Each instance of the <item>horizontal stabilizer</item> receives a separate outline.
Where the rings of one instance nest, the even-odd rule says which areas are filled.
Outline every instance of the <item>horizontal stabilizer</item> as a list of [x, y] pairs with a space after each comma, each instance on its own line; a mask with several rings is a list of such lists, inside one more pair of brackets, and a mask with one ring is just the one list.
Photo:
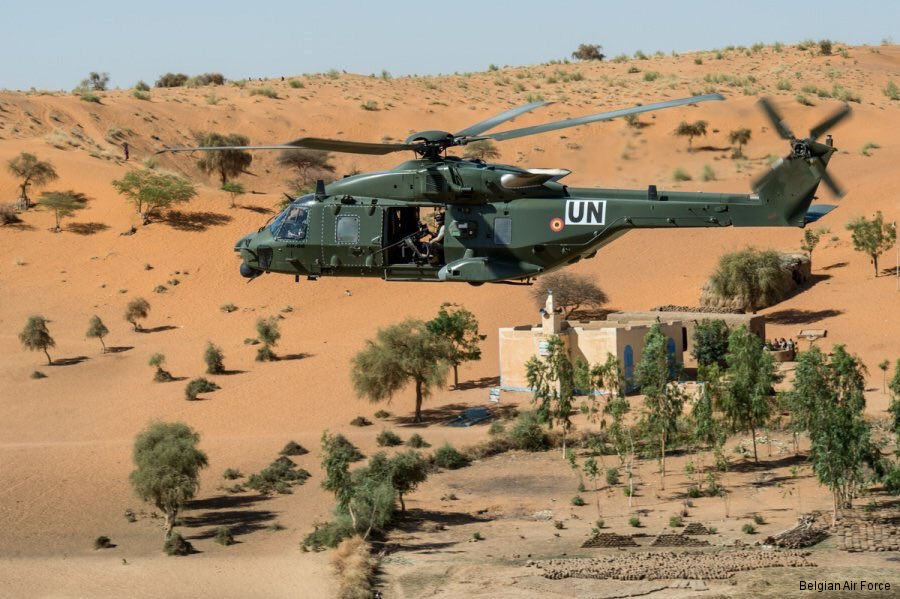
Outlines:
[[806, 224], [815, 222], [836, 208], [836, 205], [822, 204], [815, 205], [811, 205], [807, 211], [804, 220]]

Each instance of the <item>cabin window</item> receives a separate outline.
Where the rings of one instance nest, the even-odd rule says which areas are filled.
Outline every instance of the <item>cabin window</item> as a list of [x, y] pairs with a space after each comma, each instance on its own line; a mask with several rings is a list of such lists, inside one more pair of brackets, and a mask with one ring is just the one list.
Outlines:
[[359, 233], [360, 225], [358, 216], [338, 216], [336, 220], [335, 233], [336, 231], [336, 242], [340, 244], [355, 244], [359, 242]]
[[511, 245], [512, 223], [512, 218], [499, 217], [494, 219], [494, 237], [496, 245]]
[[293, 205], [288, 207], [282, 215], [272, 225], [273, 228], [280, 223], [276, 236], [281, 239], [290, 240], [305, 240], [307, 235], [307, 225], [308, 209], [300, 206]]

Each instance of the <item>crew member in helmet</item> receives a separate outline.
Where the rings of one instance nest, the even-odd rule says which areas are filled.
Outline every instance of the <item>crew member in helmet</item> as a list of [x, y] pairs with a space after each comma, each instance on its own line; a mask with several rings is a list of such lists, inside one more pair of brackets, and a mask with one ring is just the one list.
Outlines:
[[437, 231], [433, 234], [431, 238], [427, 243], [429, 257], [433, 264], [443, 264], [443, 243], [446, 231], [445, 224], [445, 215], [443, 211], [439, 211], [434, 214], [435, 223], [437, 227]]

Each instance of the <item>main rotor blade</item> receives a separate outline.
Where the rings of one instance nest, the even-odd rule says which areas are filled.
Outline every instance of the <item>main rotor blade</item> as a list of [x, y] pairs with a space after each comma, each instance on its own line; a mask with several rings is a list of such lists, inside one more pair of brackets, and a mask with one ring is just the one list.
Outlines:
[[281, 145], [234, 146], [209, 146], [187, 147], [165, 147], [155, 152], [156, 154], [160, 154], [168, 152], [174, 153], [179, 152], [208, 151], [243, 150], [277, 150], [292, 149], [296, 146], [280, 144]]
[[319, 138], [301, 138], [285, 144], [243, 146], [208, 146], [163, 148], [155, 153], [176, 152], [243, 150], [288, 150], [301, 148], [350, 153], [380, 155], [398, 151], [419, 149], [420, 145], [412, 144], [390, 144], [334, 140]]
[[502, 123], [528, 112], [536, 108], [552, 104], [552, 102], [544, 101], [538, 101], [516, 107], [491, 117], [468, 127], [456, 133], [454, 137], [464, 137], [477, 135], [495, 127]]
[[309, 137], [305, 137], [286, 143], [287, 148], [303, 148], [348, 153], [381, 155], [399, 151], [421, 149], [421, 144], [360, 142]]
[[851, 114], [851, 107], [846, 103], [832, 114], [810, 130], [810, 138], [814, 141], [823, 134], [845, 118]]
[[827, 171], [823, 168], [821, 172], [821, 177], [822, 181], [832, 192], [837, 198], [841, 198], [845, 195], [845, 191]]
[[565, 128], [573, 127], [600, 121], [604, 121], [629, 115], [711, 100], [724, 100], [724, 97], [716, 93], [650, 104], [574, 118], [528, 127], [490, 134], [482, 136], [499, 141], [527, 136]]
[[778, 133], [783, 139], [790, 140], [795, 138], [793, 133], [778, 111], [777, 111], [772, 103], [766, 98], [761, 98], [758, 103], [770, 120]]

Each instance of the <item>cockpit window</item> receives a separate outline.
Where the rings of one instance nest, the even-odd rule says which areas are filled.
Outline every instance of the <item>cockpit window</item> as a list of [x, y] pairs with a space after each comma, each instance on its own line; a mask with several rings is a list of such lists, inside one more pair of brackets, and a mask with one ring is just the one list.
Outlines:
[[296, 205], [290, 205], [272, 224], [270, 228], [277, 238], [288, 240], [305, 240], [307, 233], [307, 223], [308, 209], [304, 207]]

